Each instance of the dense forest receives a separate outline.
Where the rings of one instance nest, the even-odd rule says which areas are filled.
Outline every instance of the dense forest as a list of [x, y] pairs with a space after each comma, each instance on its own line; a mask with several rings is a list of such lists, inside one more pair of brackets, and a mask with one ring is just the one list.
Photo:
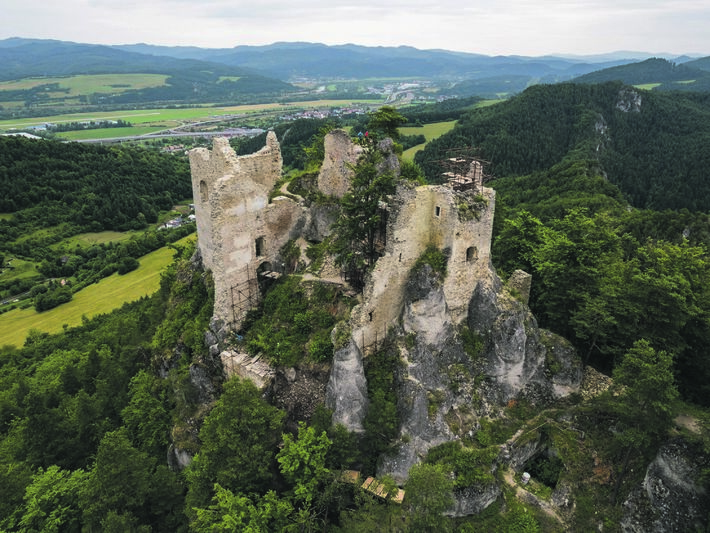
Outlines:
[[155, 151], [27, 139], [17, 136], [0, 136], [0, 183], [3, 193], [0, 203], [0, 212], [14, 213], [13, 221], [2, 221], [3, 234], [14, 238], [22, 229], [22, 225], [31, 221], [42, 227], [68, 223], [83, 231], [142, 229], [148, 223], [155, 223], [159, 210], [168, 210], [179, 201], [193, 196], [186, 158], [170, 157]]
[[416, 158], [431, 182], [440, 181], [441, 168], [436, 162], [445, 158], [449, 149], [474, 147], [481, 158], [491, 162], [487, 172], [497, 177], [526, 174], [547, 169], [568, 157], [589, 158], [596, 161], [609, 182], [618, 186], [633, 206], [638, 208], [707, 210], [710, 206], [710, 185], [704, 178], [710, 156], [704, 148], [710, 140], [710, 98], [705, 94], [670, 94], [644, 91], [612, 82], [598, 85], [566, 84], [534, 86], [500, 105], [475, 109], [463, 118], [452, 131], [430, 143]]
[[620, 81], [629, 85], [643, 85], [648, 84], [652, 86], [654, 90], [663, 91], [680, 91], [707, 92], [710, 88], [710, 73], [703, 69], [702, 59], [681, 64], [676, 64], [668, 60], [657, 58], [652, 58], [641, 62], [608, 68], [586, 74], [574, 79], [574, 83], [601, 83], [611, 81]]

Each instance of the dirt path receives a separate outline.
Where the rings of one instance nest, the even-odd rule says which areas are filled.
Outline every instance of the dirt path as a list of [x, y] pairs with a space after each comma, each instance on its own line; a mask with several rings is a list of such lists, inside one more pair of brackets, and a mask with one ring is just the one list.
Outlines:
[[288, 190], [289, 181], [287, 181], [280, 187], [279, 191], [285, 195], [296, 197], [299, 201], [303, 201], [305, 199], [299, 195], [292, 193]]
[[533, 505], [539, 508], [549, 516], [557, 520], [563, 527], [565, 524], [564, 520], [560, 517], [555, 508], [548, 502], [539, 498], [534, 494], [526, 490], [517, 483], [514, 478], [514, 474], [512, 470], [508, 469], [503, 473], [503, 478], [508, 485], [514, 489], [516, 497], [527, 504]]

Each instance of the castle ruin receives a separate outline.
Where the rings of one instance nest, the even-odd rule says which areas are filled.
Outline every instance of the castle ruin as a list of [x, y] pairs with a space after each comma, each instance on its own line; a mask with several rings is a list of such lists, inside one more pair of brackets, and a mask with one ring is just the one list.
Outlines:
[[[288, 240], [299, 237], [308, 219], [308, 209], [298, 202], [285, 196], [269, 197], [283, 170], [279, 143], [274, 133], [269, 131], [264, 148], [253, 154], [238, 157], [225, 138], [215, 138], [212, 150], [197, 148], [189, 152], [198, 236], [198, 246], [205, 268], [212, 272], [215, 285], [214, 320], [229, 332], [238, 330], [247, 311], [259, 303], [260, 285], [266, 278], [278, 277], [283, 271], [279, 251]], [[364, 294], [364, 304], [355, 309], [365, 317], [353, 316], [354, 336], [363, 351], [401, 312], [401, 289], [413, 265], [429, 244], [449, 253], [448, 275], [445, 283], [446, 298], [456, 321], [464, 319], [478, 267], [488, 265], [494, 207], [494, 191], [481, 186], [480, 172], [471, 175], [476, 181], [474, 188], [478, 191], [481, 209], [472, 215], [461, 195], [450, 186], [399, 187], [388, 208], [390, 212], [385, 253], [377, 262]], [[324, 137], [325, 157], [317, 182], [319, 190], [328, 196], [341, 197], [347, 192], [355, 163], [363, 150], [342, 130], [335, 130]], [[390, 168], [396, 164], [391, 153], [385, 164]]]

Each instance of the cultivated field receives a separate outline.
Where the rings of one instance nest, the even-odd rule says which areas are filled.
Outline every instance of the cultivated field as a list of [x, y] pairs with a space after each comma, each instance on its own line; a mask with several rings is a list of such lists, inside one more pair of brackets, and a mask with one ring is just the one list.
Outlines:
[[109, 139], [119, 137], [128, 137], [145, 135], [158, 132], [167, 129], [162, 125], [157, 126], [130, 127], [124, 128], [105, 128], [82, 130], [63, 132], [55, 134], [57, 138], [73, 141], [77, 141], [89, 139]]
[[130, 238], [144, 232], [140, 231], [123, 232], [109, 231], [86, 233], [75, 235], [62, 241], [52, 248], [64, 247], [66, 249], [72, 249], [78, 246], [82, 248], [87, 248], [99, 244], [111, 242], [119, 242]]
[[[0, 345], [22, 345], [30, 329], [36, 329], [43, 332], [54, 333], [61, 331], [64, 324], [70, 327], [82, 324], [82, 316], [89, 318], [102, 313], [108, 313], [128, 302], [153, 293], [158, 290], [160, 281], [160, 272], [172, 262], [174, 250], [165, 247], [139, 258], [140, 268], [122, 276], [115, 274], [76, 293], [72, 301], [50, 310], [38, 314], [34, 309], [16, 309], [0, 315]], [[197, 237], [193, 234], [181, 240], [178, 244]]]

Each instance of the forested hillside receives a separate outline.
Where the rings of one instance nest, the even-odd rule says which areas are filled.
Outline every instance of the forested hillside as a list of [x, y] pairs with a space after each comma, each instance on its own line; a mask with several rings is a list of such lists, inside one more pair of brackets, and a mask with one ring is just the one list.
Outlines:
[[710, 161], [710, 153], [704, 149], [710, 141], [710, 94], [671, 94], [651, 92], [625, 87], [619, 81], [596, 85], [566, 84], [533, 86], [518, 96], [498, 105], [474, 110], [464, 117], [452, 131], [429, 144], [416, 158], [430, 181], [440, 181], [441, 167], [437, 162], [445, 158], [449, 149], [468, 146], [476, 148], [482, 158], [491, 162], [488, 172], [497, 177], [526, 174], [549, 168], [567, 157], [594, 159], [610, 182], [618, 186], [633, 206], [641, 208], [706, 210], [710, 208], [710, 183], [705, 178]]
[[710, 74], [702, 66], [707, 58], [692, 61], [682, 64], [676, 64], [668, 60], [657, 58], [652, 58], [641, 62], [607, 68], [586, 74], [575, 79], [574, 83], [601, 83], [611, 81], [620, 81], [629, 85], [651, 85], [656, 90], [693, 91], [710, 91]]
[[[201, 346], [202, 332], [212, 312], [208, 286], [196, 276], [176, 281], [177, 265], [164, 275], [161, 291], [152, 297], [135, 302], [110, 315], [97, 317], [60, 335], [32, 334], [22, 349], [0, 347], [0, 528], [7, 531], [55, 530], [80, 531], [84, 527], [98, 530], [129, 531], [139, 525], [152, 527], [154, 531], [178, 531], [182, 527], [184, 483], [164, 462], [172, 415], [184, 416], [194, 410], [194, 392], [187, 380], [187, 367]], [[172, 361], [167, 357], [166, 380], [154, 374], [164, 352], [169, 354], [179, 344], [181, 348]], [[170, 392], [174, 386], [183, 391], [180, 401]]]
[[9, 231], [15, 226], [35, 220], [40, 228], [70, 222], [77, 230], [96, 231], [107, 229], [122, 230], [145, 227], [146, 223], [156, 223], [158, 211], [170, 209], [176, 202], [193, 196], [187, 160], [153, 151], [26, 139], [18, 136], [2, 136], [0, 140], [0, 186], [3, 192], [0, 202], [0, 212], [15, 213], [12, 222], [3, 221], [2, 227]]
[[[150, 225], [156, 227], [160, 213], [171, 211], [176, 204], [193, 196], [186, 157], [142, 149], [118, 146], [110, 147], [27, 139], [17, 136], [0, 136], [0, 185], [3, 191], [0, 203], [0, 266], [5, 274], [0, 282], [0, 296], [3, 300], [30, 291], [39, 312], [71, 299], [72, 293], [117, 271], [123, 273], [135, 269], [141, 256], [194, 231], [192, 224], [159, 232], [154, 230], [125, 237], [127, 241], [86, 246], [61, 242], [80, 233], [111, 231], [146, 231]], [[72, 285], [48, 291], [47, 280], [65, 278]], [[14, 258], [14, 262], [5, 269], [5, 261]], [[56, 293], [63, 298], [49, 298]]]

